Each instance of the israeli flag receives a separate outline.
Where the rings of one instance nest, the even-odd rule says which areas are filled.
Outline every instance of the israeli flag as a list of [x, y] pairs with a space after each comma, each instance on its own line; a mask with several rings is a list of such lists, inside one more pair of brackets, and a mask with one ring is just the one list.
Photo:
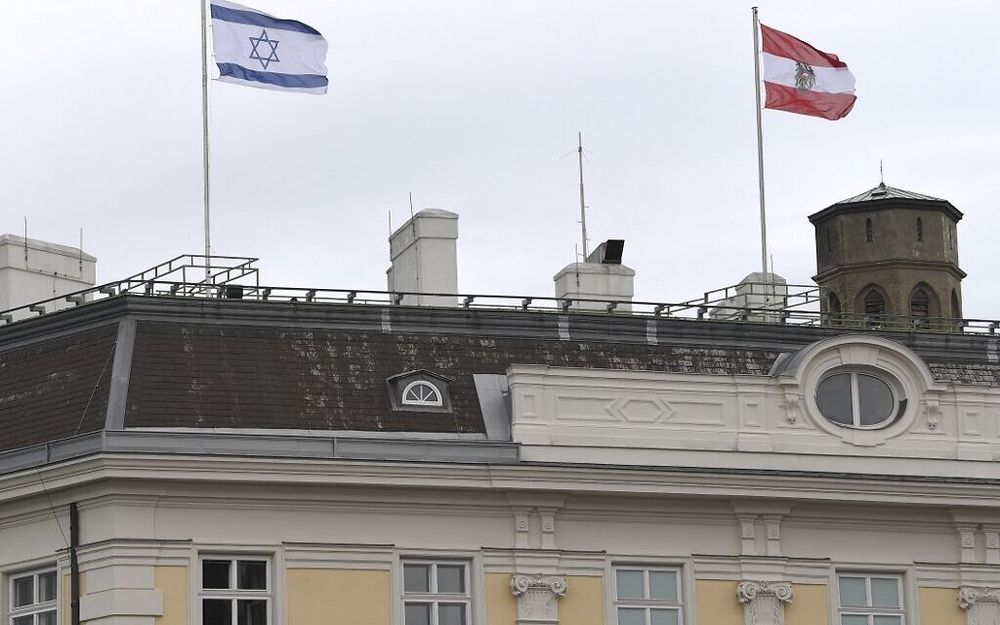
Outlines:
[[321, 94], [326, 93], [328, 84], [325, 60], [328, 44], [317, 30], [299, 21], [276, 18], [265, 13], [224, 0], [210, 0], [214, 57], [220, 71], [220, 81], [271, 89]]

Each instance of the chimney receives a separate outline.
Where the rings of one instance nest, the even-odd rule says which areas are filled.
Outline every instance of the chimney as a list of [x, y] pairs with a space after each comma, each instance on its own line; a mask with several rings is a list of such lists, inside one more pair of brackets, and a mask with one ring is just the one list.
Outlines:
[[[0, 235], [0, 311], [6, 310], [79, 291], [94, 286], [96, 279], [96, 258], [76, 248], [8, 234]], [[64, 300], [45, 305], [45, 313], [75, 305]], [[13, 321], [34, 316], [35, 312], [20, 310], [10, 314]]]
[[788, 305], [788, 289], [786, 279], [775, 273], [754, 272], [748, 275], [734, 287], [735, 294], [719, 302], [709, 312], [710, 317], [717, 320], [742, 320], [766, 323], [781, 323], [784, 316], [783, 312]]
[[[420, 294], [403, 296], [400, 303], [405, 305], [448, 306], [457, 305], [457, 267], [456, 243], [458, 236], [458, 214], [442, 209], [425, 209], [418, 212], [389, 237], [391, 265], [387, 272], [388, 291]], [[439, 294], [452, 294], [452, 297], [443, 297]]]
[[[616, 310], [631, 311], [631, 302], [634, 292], [634, 281], [635, 271], [621, 263], [624, 240], [610, 239], [599, 245], [584, 262], [567, 265], [554, 276], [556, 298], [573, 300], [570, 308], [578, 310], [607, 310], [608, 301], [623, 302], [617, 305]], [[595, 299], [604, 301], [588, 302], [580, 302], [579, 299]]]

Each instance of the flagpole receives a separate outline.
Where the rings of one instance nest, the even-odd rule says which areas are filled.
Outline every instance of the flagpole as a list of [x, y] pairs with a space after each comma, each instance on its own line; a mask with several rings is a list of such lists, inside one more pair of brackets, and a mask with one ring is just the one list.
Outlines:
[[764, 168], [762, 129], [761, 83], [760, 72], [760, 54], [759, 31], [758, 8], [752, 6], [754, 54], [757, 144], [758, 156], [758, 172], [759, 192], [762, 269], [766, 279], [768, 273], [765, 199]]
[[208, 46], [208, 21], [206, 9], [206, 0], [199, 0], [201, 12], [201, 43], [202, 77], [202, 107], [203, 129], [203, 188], [204, 220], [205, 276], [207, 281], [210, 275], [211, 240], [210, 235], [210, 169], [209, 118]]

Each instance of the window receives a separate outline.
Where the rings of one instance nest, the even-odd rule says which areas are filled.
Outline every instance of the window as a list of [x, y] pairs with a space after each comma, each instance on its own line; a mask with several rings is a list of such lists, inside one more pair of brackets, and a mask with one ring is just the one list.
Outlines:
[[922, 218], [917, 217], [916, 222], [916, 227], [917, 241], [921, 243], [924, 239], [924, 234]]
[[870, 321], [875, 321], [883, 319], [886, 315], [886, 305], [885, 300], [877, 290], [871, 288], [865, 296], [864, 303], [866, 318]]
[[865, 223], [865, 238], [866, 242], [873, 242], [874, 240], [873, 226], [871, 218], [866, 218]]
[[403, 563], [403, 591], [404, 625], [468, 625], [470, 617], [469, 567], [464, 562], [432, 561], [408, 561]]
[[927, 319], [930, 315], [930, 298], [927, 292], [922, 288], [918, 288], [912, 295], [910, 304], [911, 308], [911, 317], [915, 319]]
[[57, 574], [54, 569], [45, 571], [26, 573], [12, 576], [10, 584], [10, 603], [9, 621], [10, 625], [57, 625]]
[[680, 577], [679, 570], [666, 568], [619, 567], [615, 569], [615, 605], [617, 625], [680, 625], [682, 621], [682, 611]]
[[270, 605], [270, 573], [268, 560], [258, 557], [204, 556], [201, 563], [202, 579], [201, 583], [202, 625], [266, 625], [269, 621]]
[[840, 425], [859, 428], [885, 426], [905, 410], [905, 400], [897, 401], [897, 394], [886, 380], [879, 376], [865, 372], [840, 370], [824, 377], [817, 386], [816, 397], [817, 407], [826, 419]]
[[439, 407], [443, 406], [443, 400], [440, 391], [432, 383], [422, 380], [418, 380], [408, 384], [404, 389], [402, 395], [402, 404], [413, 406], [424, 406]]
[[838, 576], [840, 603], [839, 607], [840, 625], [905, 625], [905, 614], [902, 604], [902, 579], [898, 576], [889, 575], [846, 574]]

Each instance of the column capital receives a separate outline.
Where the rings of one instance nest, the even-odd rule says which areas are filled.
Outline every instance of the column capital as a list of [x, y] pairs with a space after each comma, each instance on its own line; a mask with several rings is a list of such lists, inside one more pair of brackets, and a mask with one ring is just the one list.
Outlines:
[[1000, 588], [996, 588], [972, 586], [963, 586], [959, 588], [959, 605], [963, 610], [967, 610], [979, 604], [996, 604], [997, 608], [1000, 609]]
[[565, 577], [560, 575], [540, 574], [513, 574], [510, 583], [511, 592], [518, 600], [518, 625], [554, 625], [558, 623], [558, 600], [567, 593], [567, 582]]
[[749, 603], [759, 596], [772, 596], [782, 603], [790, 603], [793, 596], [793, 591], [790, 583], [786, 582], [744, 581], [739, 584], [737, 592], [740, 603]]
[[744, 625], [784, 625], [784, 606], [792, 600], [793, 592], [791, 584], [787, 582], [743, 581], [738, 585], [737, 594], [740, 603], [744, 604]]

